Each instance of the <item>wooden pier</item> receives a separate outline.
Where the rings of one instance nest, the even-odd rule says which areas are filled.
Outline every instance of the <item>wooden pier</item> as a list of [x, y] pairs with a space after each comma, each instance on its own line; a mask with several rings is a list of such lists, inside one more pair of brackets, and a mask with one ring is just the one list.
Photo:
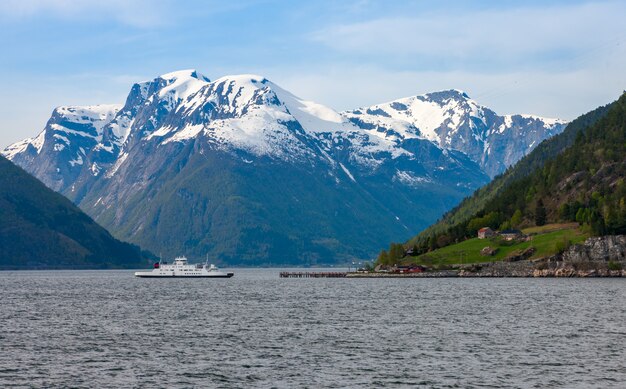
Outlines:
[[280, 272], [280, 278], [344, 278], [347, 276], [347, 272]]

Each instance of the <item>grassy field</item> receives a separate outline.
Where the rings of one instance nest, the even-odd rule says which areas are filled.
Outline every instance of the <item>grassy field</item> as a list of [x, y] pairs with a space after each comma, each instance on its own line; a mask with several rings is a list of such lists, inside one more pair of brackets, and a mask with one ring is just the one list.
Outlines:
[[528, 235], [535, 234], [542, 234], [566, 229], [575, 230], [579, 228], [579, 224], [575, 222], [573, 223], [560, 223], [548, 224], [543, 226], [539, 226], [527, 228], [522, 230], [523, 233]]
[[[480, 239], [476, 238], [452, 245], [415, 257], [408, 257], [402, 262], [419, 264], [427, 266], [437, 266], [459, 264], [468, 264], [486, 262], [499, 261], [516, 252], [520, 252], [532, 246], [536, 250], [531, 259], [545, 257], [557, 253], [568, 245], [583, 242], [589, 235], [580, 231], [575, 223], [574, 224], [549, 225], [523, 231], [532, 235], [532, 240], [523, 242], [505, 242], [498, 238], [488, 239]], [[479, 251], [488, 246], [497, 249], [497, 253], [493, 256], [482, 256]]]

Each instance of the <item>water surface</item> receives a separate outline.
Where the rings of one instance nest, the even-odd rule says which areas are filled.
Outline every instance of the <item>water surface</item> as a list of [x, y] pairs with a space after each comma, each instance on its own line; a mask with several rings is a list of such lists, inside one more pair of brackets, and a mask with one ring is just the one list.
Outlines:
[[136, 279], [130, 271], [104, 271], [0, 272], [0, 386], [73, 387], [398, 387], [609, 388], [626, 386], [626, 279], [279, 279], [278, 272], [285, 269], [236, 269], [232, 279]]

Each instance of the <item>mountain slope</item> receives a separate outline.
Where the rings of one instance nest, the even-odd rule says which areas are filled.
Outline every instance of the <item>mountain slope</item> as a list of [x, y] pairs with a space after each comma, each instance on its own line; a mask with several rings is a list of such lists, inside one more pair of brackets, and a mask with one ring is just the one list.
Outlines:
[[77, 269], [89, 268], [134, 267], [145, 266], [146, 262], [138, 248], [114, 239], [111, 235], [64, 197], [48, 188], [36, 179], [3, 157], [0, 157], [0, 269], [64, 268]]
[[370, 256], [377, 244], [395, 234], [407, 235], [412, 226], [424, 226], [476, 184], [488, 180], [474, 163], [460, 153], [445, 152], [427, 141], [417, 139], [405, 142], [402, 146], [377, 136], [369, 136], [329, 109], [297, 98], [262, 77], [250, 75], [223, 78], [206, 85], [167, 116], [158, 130], [141, 135], [131, 131], [135, 144], [126, 146], [117, 162], [81, 201], [81, 205], [105, 226], [134, 242], [141, 242], [153, 250], [170, 254], [185, 252], [196, 255], [207, 253], [231, 264], [326, 263]]
[[[356, 112], [338, 113], [325, 106], [298, 98], [264, 77], [253, 75], [226, 76], [212, 81], [192, 70], [170, 73], [133, 86], [124, 105], [97, 130], [98, 143], [81, 146], [85, 152], [81, 170], [55, 187], [118, 237], [167, 256], [184, 253], [203, 258], [207, 253], [228, 264], [328, 263], [372, 256], [381, 244], [397, 236], [409, 238], [412, 231], [424, 228], [470, 192], [489, 180], [478, 159], [451, 144], [442, 146], [422, 134], [417, 126], [399, 118], [397, 129], [385, 130], [355, 119]], [[32, 141], [12, 146], [4, 152], [27, 170], [51, 183], [60, 182], [55, 176], [62, 164], [71, 165], [67, 157], [53, 158], [57, 138], [44, 138], [38, 143]], [[446, 120], [437, 130], [461, 134], [470, 116], [457, 122]], [[538, 136], [548, 136], [559, 127], [543, 124]], [[448, 97], [441, 110], [454, 110], [452, 101], [465, 96]], [[532, 141], [520, 135], [524, 150], [531, 148]], [[50, 166], [44, 172], [36, 166]], [[402, 129], [411, 125], [411, 133]]]
[[417, 246], [423, 251], [474, 235], [476, 228], [489, 225], [493, 228], [540, 224], [548, 222], [573, 221], [589, 224], [595, 234], [619, 233], [624, 210], [623, 204], [625, 167], [624, 138], [626, 134], [626, 126], [623, 120], [626, 103], [626, 95], [622, 95], [618, 101], [585, 114], [569, 124], [563, 133], [545, 141], [507, 172], [476, 192], [447, 214], [437, 223], [425, 230], [408, 243]]
[[9, 159], [17, 165], [27, 167], [29, 172], [37, 177], [49, 187], [57, 191], [62, 191], [73, 184], [83, 169], [84, 160], [91, 151], [102, 142], [103, 127], [114, 118], [121, 108], [119, 105], [99, 105], [97, 106], [66, 106], [56, 108], [44, 129], [36, 138], [24, 140], [10, 146], [2, 153]]
[[355, 125], [371, 129], [404, 139], [417, 137], [430, 140], [442, 148], [460, 150], [480, 165], [487, 174], [493, 177], [501, 173], [529, 152], [543, 140], [561, 132], [567, 122], [554, 119], [548, 119], [530, 115], [510, 115], [500, 116], [486, 107], [480, 105], [465, 93], [457, 90], [449, 90], [401, 99], [344, 113]]

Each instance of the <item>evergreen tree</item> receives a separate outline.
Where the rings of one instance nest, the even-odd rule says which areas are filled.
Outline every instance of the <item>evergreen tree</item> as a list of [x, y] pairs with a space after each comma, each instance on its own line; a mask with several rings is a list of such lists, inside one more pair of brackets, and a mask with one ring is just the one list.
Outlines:
[[389, 263], [389, 256], [386, 250], [383, 249], [379, 254], [377, 259], [377, 263], [383, 265], [388, 265]]
[[544, 206], [543, 202], [540, 198], [537, 202], [535, 212], [535, 224], [538, 226], [542, 226], [546, 224], [546, 210]]
[[404, 257], [405, 255], [405, 250], [403, 244], [399, 243], [392, 243], [390, 244], [389, 253], [389, 258], [390, 264], [391, 264]]
[[517, 209], [511, 218], [510, 222], [510, 226], [515, 228], [519, 227], [522, 221], [523, 215], [520, 209]]
[[581, 207], [582, 208], [579, 208], [576, 214], [575, 219], [579, 224], [580, 225], [582, 225], [585, 221], [585, 209]]

